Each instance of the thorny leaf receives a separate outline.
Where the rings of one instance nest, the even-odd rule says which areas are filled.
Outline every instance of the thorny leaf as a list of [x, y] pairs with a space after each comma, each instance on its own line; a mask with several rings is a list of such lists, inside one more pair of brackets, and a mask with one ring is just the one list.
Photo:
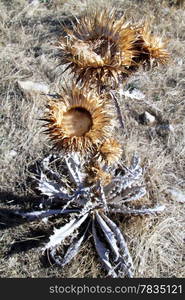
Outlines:
[[60, 209], [48, 209], [50, 210], [45, 210], [29, 212], [21, 212], [17, 211], [14, 213], [22, 217], [27, 218], [27, 220], [32, 221], [37, 219], [41, 219], [47, 217], [55, 215], [66, 214], [74, 213], [79, 212], [79, 209], [70, 209], [66, 210]]
[[122, 258], [123, 256], [124, 264], [126, 265], [128, 276], [131, 277], [133, 276], [133, 273], [134, 269], [132, 259], [129, 252], [126, 242], [120, 230], [115, 223], [111, 220], [105, 215], [103, 215], [103, 217], [106, 221], [110, 228], [111, 228], [115, 235], [116, 236], [120, 251]]
[[69, 173], [73, 182], [78, 186], [82, 184], [84, 179], [84, 175], [81, 170], [82, 169], [81, 166], [82, 162], [81, 162], [79, 157], [77, 153], [73, 152], [72, 155], [66, 155], [65, 160], [66, 164], [68, 168]]
[[106, 223], [102, 218], [100, 214], [97, 211], [96, 214], [96, 219], [102, 230], [108, 243], [114, 254], [114, 260], [117, 261], [119, 257], [119, 249], [118, 249], [116, 240], [114, 234], [110, 229]]
[[151, 208], [147, 208], [135, 209], [127, 207], [121, 208], [110, 208], [110, 211], [116, 213], [124, 214], [143, 215], [160, 213], [164, 211], [165, 207], [164, 205], [160, 205], [162, 206], [158, 206]]
[[85, 220], [88, 216], [88, 214], [85, 214], [85, 215], [78, 219], [73, 219], [68, 223], [59, 229], [54, 228], [54, 233], [50, 238], [49, 242], [44, 246], [43, 250], [45, 250], [51, 248], [52, 248], [58, 245], [68, 236], [75, 231], [75, 229], [79, 228], [80, 226]]
[[50, 252], [51, 257], [54, 261], [57, 264], [62, 267], [69, 263], [78, 253], [81, 246], [85, 238], [85, 236], [89, 228], [89, 223], [86, 229], [80, 238], [78, 237], [73, 241], [72, 242], [62, 260], [59, 255], [57, 255], [56, 251], [56, 247], [53, 248]]
[[118, 276], [116, 274], [114, 270], [114, 269], [109, 260], [109, 250], [105, 247], [104, 243], [100, 240], [97, 234], [97, 231], [95, 227], [94, 221], [93, 220], [92, 230], [95, 246], [98, 254], [102, 262], [107, 270], [109, 275], [114, 278]]
[[70, 197], [72, 196], [68, 195], [68, 191], [60, 185], [55, 182], [49, 181], [45, 174], [41, 172], [38, 188], [42, 193], [43, 195], [47, 195], [48, 197], [61, 199], [65, 199], [69, 200], [72, 198]]

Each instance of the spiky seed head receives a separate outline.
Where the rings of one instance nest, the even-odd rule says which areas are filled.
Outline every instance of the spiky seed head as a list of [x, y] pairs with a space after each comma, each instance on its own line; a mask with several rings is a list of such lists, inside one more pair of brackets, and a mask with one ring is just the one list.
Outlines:
[[99, 151], [100, 156], [103, 161], [108, 165], [113, 165], [117, 163], [121, 158], [123, 150], [121, 144], [116, 140], [112, 138], [111, 138], [107, 140], [100, 146]]
[[64, 88], [60, 95], [60, 98], [56, 100], [49, 100], [48, 106], [48, 110], [44, 119], [47, 122], [44, 126], [48, 129], [45, 131], [53, 142], [55, 147], [59, 150], [83, 152], [85, 153], [93, 151], [93, 149], [97, 149], [101, 143], [111, 136], [114, 129], [115, 122], [114, 115], [114, 111], [111, 104], [108, 99], [103, 98], [107, 96], [99, 96], [96, 92], [90, 91], [84, 88], [80, 88], [74, 84], [70, 88], [68, 87]]
[[138, 57], [138, 59], [142, 60], [147, 63], [151, 65], [154, 63], [156, 64], [160, 63], [161, 64], [166, 64], [168, 61], [170, 56], [166, 48], [167, 41], [163, 41], [161, 37], [154, 36], [151, 32], [148, 22], [144, 22], [146, 23], [138, 30], [139, 36], [139, 42], [138, 44], [140, 49], [138, 49], [138, 53], [141, 53]]
[[81, 81], [85, 85], [94, 83], [97, 85], [107, 84], [107, 82], [113, 82], [117, 84], [120, 76], [127, 76], [129, 73], [128, 68], [136, 64], [133, 59], [137, 54], [137, 50], [134, 49], [134, 44], [136, 37], [136, 31], [126, 22], [124, 17], [121, 17], [118, 21], [116, 18], [116, 12], [112, 9], [104, 9], [101, 11], [95, 11], [87, 13], [87, 15], [82, 17], [73, 28], [72, 30], [66, 29], [67, 35], [64, 39], [63, 37], [58, 44], [59, 48], [62, 52], [61, 64], [68, 64], [67, 68], [69, 68], [74, 75], [77, 81]]

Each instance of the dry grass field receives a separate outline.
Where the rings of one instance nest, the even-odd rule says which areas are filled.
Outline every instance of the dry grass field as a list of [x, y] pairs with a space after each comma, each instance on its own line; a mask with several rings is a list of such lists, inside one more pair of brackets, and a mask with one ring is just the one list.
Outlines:
[[[185, 209], [185, 63], [184, 59], [185, 39], [185, 9], [183, 1], [137, 0], [118, 0], [104, 1], [67, 0], [39, 1], [35, 5], [25, 0], [0, 0], [0, 99], [1, 103], [0, 120], [1, 127], [0, 134], [0, 180], [1, 184], [0, 199], [0, 277], [10, 278], [71, 277], [103, 277], [107, 275], [102, 269], [90, 237], [77, 256], [71, 263], [62, 269], [45, 261], [41, 256], [40, 248], [48, 239], [54, 225], [64, 222], [60, 219], [51, 219], [46, 225], [43, 221], [23, 222], [13, 216], [11, 211], [17, 209], [32, 209], [37, 207], [38, 200], [40, 196], [36, 190], [31, 176], [37, 168], [37, 163], [50, 153], [52, 146], [43, 133], [39, 119], [43, 116], [45, 97], [37, 92], [26, 91], [20, 87], [20, 82], [29, 81], [43, 83], [51, 94], [59, 91], [61, 83], [71, 80], [69, 74], [61, 75], [61, 69], [58, 65], [55, 45], [58, 39], [63, 33], [63, 25], [72, 26], [71, 20], [75, 21], [75, 16], [79, 16], [89, 5], [99, 5], [100, 9], [106, 3], [114, 6], [120, 14], [124, 14], [133, 21], [139, 21], [144, 18], [151, 20], [153, 31], [168, 41], [168, 51], [172, 54], [167, 66], [160, 66], [148, 71], [139, 70], [125, 83], [119, 100], [121, 104], [125, 127], [120, 136], [124, 151], [123, 159], [126, 166], [135, 150], [139, 154], [144, 172], [144, 177], [147, 190], [147, 195], [143, 198], [142, 203], [151, 206], [155, 204], [163, 204], [167, 207], [163, 213], [157, 215], [138, 217], [112, 217], [124, 233], [135, 267], [134, 277], [146, 278], [185, 277], [184, 249], [185, 235]], [[140, 116], [146, 111], [155, 116], [155, 123], [151, 125], [143, 124]], [[131, 98], [133, 89], [137, 89], [145, 96], [139, 99]]]

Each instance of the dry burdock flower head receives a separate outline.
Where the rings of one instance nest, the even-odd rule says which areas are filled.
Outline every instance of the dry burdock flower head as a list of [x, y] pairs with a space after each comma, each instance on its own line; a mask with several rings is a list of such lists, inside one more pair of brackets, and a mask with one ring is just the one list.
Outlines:
[[92, 84], [100, 88], [105, 85], [108, 85], [116, 87], [119, 83], [119, 82], [124, 80], [141, 66], [141, 65], [150, 64], [154, 62], [163, 64], [167, 62], [169, 55], [165, 48], [166, 46], [164, 42], [159, 38], [152, 35], [147, 22], [141, 25], [133, 24], [127, 21], [123, 15], [120, 19], [116, 18], [116, 11], [113, 9], [104, 9], [100, 11], [93, 10], [77, 20], [77, 24], [73, 26], [73, 29], [66, 28], [66, 36], [60, 39], [58, 46], [61, 53], [60, 65], [67, 65], [66, 69], [70, 69], [78, 83], [79, 80], [84, 86], [92, 86]]
[[[136, 201], [134, 207], [128, 205], [133, 201], [139, 200], [145, 196], [146, 192], [140, 161], [138, 155], [133, 155], [131, 162], [128, 167], [124, 166], [121, 159], [122, 155], [122, 146], [114, 137], [116, 111], [112, 105], [111, 98], [113, 86], [118, 85], [120, 78], [124, 79], [138, 69], [140, 65], [149, 64], [153, 66], [155, 61], [163, 64], [167, 62], [169, 56], [161, 39], [151, 35], [147, 23], [141, 26], [131, 25], [122, 16], [118, 21], [115, 10], [106, 9], [87, 14], [77, 21], [72, 30], [66, 29], [67, 36], [60, 40], [59, 47], [62, 53], [61, 64], [67, 64], [74, 76], [75, 80], [71, 86], [64, 87], [56, 99], [49, 99], [46, 114], [44, 118], [46, 131], [57, 149], [59, 154], [55, 157], [51, 155], [43, 160], [40, 170], [40, 174], [37, 178], [38, 188], [47, 198], [42, 199], [41, 206], [42, 210], [30, 212], [16, 212], [21, 216], [30, 220], [46, 218], [53, 216], [70, 215], [70, 221], [63, 226], [55, 230], [48, 243], [44, 246], [43, 251], [47, 253], [52, 261], [62, 267], [71, 261], [78, 253], [90, 231], [96, 249], [101, 261], [109, 276], [116, 277], [132, 277], [134, 273], [133, 263], [125, 239], [117, 225], [110, 218], [111, 214], [134, 215], [142, 215], [158, 213], [164, 211], [164, 206], [147, 207], [137, 206]], [[59, 161], [63, 172], [59, 173], [51, 168], [55, 160]], [[67, 251], [62, 255], [60, 248], [61, 244], [65, 244]], [[110, 95], [104, 91], [104, 85], [110, 85]], [[79, 80], [82, 86], [77, 85]], [[120, 104], [115, 101], [115, 105]]]

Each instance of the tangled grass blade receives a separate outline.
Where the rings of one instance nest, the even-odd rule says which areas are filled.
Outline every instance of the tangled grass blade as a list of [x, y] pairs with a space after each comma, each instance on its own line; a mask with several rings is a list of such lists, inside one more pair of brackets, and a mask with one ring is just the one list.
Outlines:
[[123, 117], [120, 105], [116, 96], [113, 92], [110, 92], [112, 98], [114, 102], [117, 112], [117, 113], [122, 130], [123, 129], [124, 129], [125, 126], [124, 125]]
[[67, 237], [73, 233], [75, 229], [79, 228], [82, 223], [87, 219], [88, 215], [88, 213], [78, 219], [73, 219], [68, 223], [61, 228], [59, 229], [54, 228], [54, 234], [50, 237], [50, 241], [47, 243], [43, 249], [44, 252], [47, 248], [48, 249], [52, 248], [58, 245]]
[[117, 275], [115, 271], [114, 272], [114, 268], [111, 264], [109, 258], [109, 249], [106, 248], [104, 244], [99, 238], [97, 234], [97, 231], [95, 227], [94, 220], [93, 221], [92, 226], [92, 230], [95, 246], [96, 249], [99, 256], [101, 260], [101, 261], [105, 267], [108, 272], [109, 275], [114, 278], [117, 278]]
[[96, 219], [101, 228], [108, 243], [114, 255], [114, 261], [117, 261], [119, 257], [119, 250], [117, 244], [117, 242], [115, 238], [114, 234], [107, 224], [106, 223], [102, 218], [98, 212], [96, 212]]

